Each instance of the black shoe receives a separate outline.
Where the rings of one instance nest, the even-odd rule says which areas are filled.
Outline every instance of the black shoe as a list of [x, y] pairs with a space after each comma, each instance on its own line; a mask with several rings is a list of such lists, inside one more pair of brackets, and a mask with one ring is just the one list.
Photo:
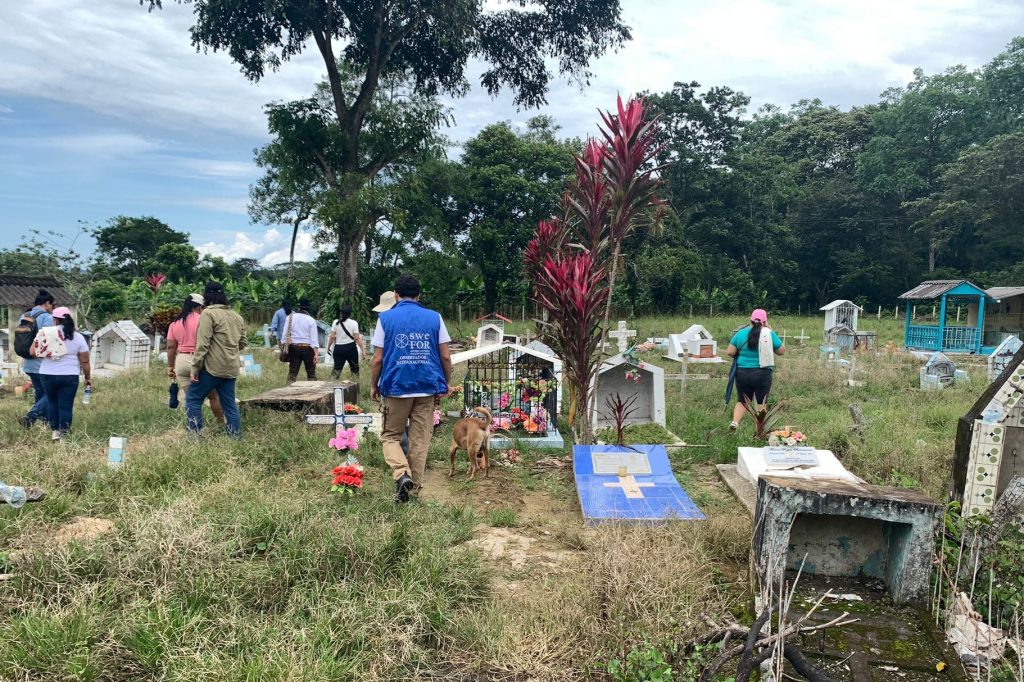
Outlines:
[[23, 427], [27, 429], [32, 427], [34, 423], [34, 420], [29, 418], [26, 414], [25, 416], [18, 417], [18, 423]]
[[178, 399], [179, 388], [178, 384], [176, 382], [169, 384], [169, 396], [168, 407], [172, 409], [178, 408], [179, 404], [179, 397]]
[[405, 503], [409, 501], [411, 492], [414, 486], [412, 479], [407, 474], [403, 474], [396, 482], [396, 500], [401, 503]]

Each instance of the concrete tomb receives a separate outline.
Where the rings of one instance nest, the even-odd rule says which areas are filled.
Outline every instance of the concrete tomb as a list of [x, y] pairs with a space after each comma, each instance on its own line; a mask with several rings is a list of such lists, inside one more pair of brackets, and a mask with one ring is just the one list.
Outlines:
[[148, 369], [152, 341], [132, 320], [123, 320], [110, 323], [96, 332], [91, 341], [91, 364], [93, 369], [99, 372], [101, 376], [132, 369]]
[[995, 381], [1006, 367], [1007, 367], [1015, 354], [1024, 344], [1018, 336], [1010, 334], [1006, 336], [998, 345], [992, 353], [987, 357], [988, 381]]
[[[621, 353], [606, 360], [600, 368], [592, 414], [594, 428], [602, 428], [615, 425], [605, 401], [619, 394], [624, 401], [633, 396], [637, 397], [633, 414], [626, 419], [626, 424], [656, 423], [665, 427], [665, 373], [661, 367], [648, 363], [630, 364]], [[640, 380], [627, 378], [627, 372]]]
[[705, 516], [687, 495], [673, 474], [665, 447], [660, 445], [640, 445], [625, 447], [603, 445], [585, 446], [576, 445], [574, 449], [574, 474], [582, 512], [588, 525], [602, 521], [638, 521], [703, 520]]
[[964, 516], [989, 513], [1015, 476], [1024, 476], [1024, 346], [1013, 356], [998, 379], [989, 385], [972, 407], [958, 422], [955, 450], [953, 478], [954, 497], [961, 500]]
[[668, 341], [668, 352], [665, 357], [669, 359], [680, 361], [685, 360], [690, 363], [723, 363], [724, 361], [718, 354], [718, 347], [717, 342], [706, 328], [700, 325], [693, 325], [681, 334], [670, 334]]
[[805, 480], [763, 475], [759, 480], [753, 544], [756, 566], [765, 578], [778, 584], [782, 572], [799, 570], [808, 575], [878, 579], [883, 580], [895, 603], [920, 602], [927, 597], [935, 535], [943, 507], [921, 492], [842, 481]]

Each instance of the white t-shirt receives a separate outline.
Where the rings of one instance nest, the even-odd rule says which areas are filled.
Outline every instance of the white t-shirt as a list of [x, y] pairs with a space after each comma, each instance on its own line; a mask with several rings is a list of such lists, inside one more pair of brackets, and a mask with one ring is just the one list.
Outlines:
[[[371, 342], [372, 346], [383, 349], [385, 340], [385, 334], [379, 318], [378, 318]], [[439, 335], [438, 344], [446, 344], [451, 342], [451, 338], [446, 328], [443, 318], [439, 314]], [[394, 397], [398, 398], [407, 398], [426, 397], [432, 394], [420, 393], [415, 394], [408, 394]]]
[[[335, 319], [332, 325], [332, 332], [335, 336], [335, 345], [346, 345], [355, 343], [354, 339], [349, 337], [349, 333], [354, 337], [359, 334], [359, 326], [356, 320], [349, 318], [342, 323]], [[347, 330], [348, 334], [344, 331]], [[342, 327], [344, 324], [344, 330]]]
[[71, 340], [64, 340], [67, 353], [59, 358], [55, 359], [44, 358], [41, 362], [39, 373], [45, 375], [62, 375], [76, 376], [80, 374], [82, 368], [77, 354], [90, 352], [86, 338], [76, 331]]

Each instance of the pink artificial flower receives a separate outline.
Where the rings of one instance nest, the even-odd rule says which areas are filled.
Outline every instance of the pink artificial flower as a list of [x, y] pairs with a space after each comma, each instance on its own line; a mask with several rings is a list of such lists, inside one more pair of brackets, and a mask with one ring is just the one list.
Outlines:
[[329, 441], [329, 446], [341, 451], [346, 450], [354, 451], [358, 450], [358, 438], [356, 428], [349, 429], [343, 429], [337, 432], [336, 436]]
[[435, 427], [440, 425], [442, 420], [442, 416], [440, 410], [433, 410], [433, 424]]
[[511, 401], [511, 396], [507, 393], [501, 393], [499, 400], [499, 408], [502, 410], [506, 410]]

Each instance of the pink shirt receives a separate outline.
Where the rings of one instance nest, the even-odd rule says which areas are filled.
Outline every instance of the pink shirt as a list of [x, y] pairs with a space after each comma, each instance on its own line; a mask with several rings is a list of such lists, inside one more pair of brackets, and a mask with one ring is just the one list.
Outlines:
[[168, 329], [167, 336], [168, 341], [173, 340], [177, 342], [177, 353], [194, 353], [196, 345], [197, 333], [200, 317], [200, 313], [196, 312], [192, 312], [183, 321], [177, 320], [170, 325]]

